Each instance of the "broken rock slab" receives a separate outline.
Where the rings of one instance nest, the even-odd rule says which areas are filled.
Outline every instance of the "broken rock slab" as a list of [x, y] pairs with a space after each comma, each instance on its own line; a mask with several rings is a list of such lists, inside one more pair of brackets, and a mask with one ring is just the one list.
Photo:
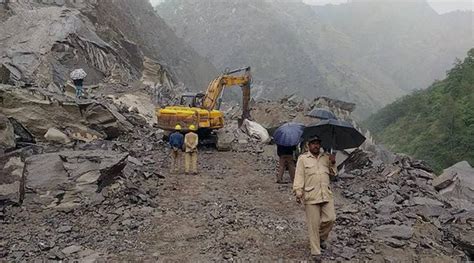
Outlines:
[[126, 164], [128, 153], [121, 153], [103, 150], [92, 150], [88, 151], [67, 151], [37, 155], [27, 158], [26, 163], [26, 187], [34, 198], [28, 199], [29, 195], [27, 195], [25, 201], [36, 203], [46, 206], [70, 209], [78, 206], [85, 201], [87, 203], [100, 202], [104, 199], [100, 194], [101, 190], [106, 186], [112, 183], [121, 173]]
[[425, 218], [432, 217], [437, 217], [447, 212], [446, 208], [444, 208], [444, 204], [441, 202], [437, 200], [425, 197], [415, 197], [411, 199], [411, 203], [415, 206], [416, 213], [425, 217]]
[[383, 225], [379, 226], [374, 229], [376, 233], [376, 237], [382, 238], [393, 238], [397, 239], [406, 240], [410, 239], [413, 235], [414, 232], [412, 227], [404, 225]]
[[0, 85], [0, 100], [3, 102], [0, 108], [0, 114], [13, 118], [23, 125], [37, 138], [43, 138], [50, 128], [55, 127], [60, 127], [73, 133], [81, 132], [81, 135], [76, 137], [95, 138], [115, 138], [124, 133], [130, 131], [133, 127], [124, 116], [120, 114], [114, 105], [106, 102], [90, 101], [82, 101], [78, 102], [69, 100], [67, 97], [56, 94], [50, 94], [43, 90], [39, 89], [23, 89]]
[[434, 179], [432, 183], [436, 190], [438, 190], [443, 196], [467, 200], [474, 203], [474, 168], [466, 161], [462, 161], [448, 168], [446, 168], [440, 176]]
[[11, 123], [7, 117], [1, 114], [0, 115], [0, 152], [3, 151], [17, 147], [16, 146], [14, 130], [14, 129]]
[[21, 203], [23, 197], [23, 193], [21, 190], [23, 175], [24, 163], [23, 163], [19, 154], [12, 154], [8, 155], [0, 156], [0, 207], [2, 204], [15, 203]]
[[36, 143], [34, 136], [17, 120], [15, 118], [9, 117], [10, 123], [12, 124], [14, 131], [16, 144], [18, 145], [27, 144], [32, 144]]

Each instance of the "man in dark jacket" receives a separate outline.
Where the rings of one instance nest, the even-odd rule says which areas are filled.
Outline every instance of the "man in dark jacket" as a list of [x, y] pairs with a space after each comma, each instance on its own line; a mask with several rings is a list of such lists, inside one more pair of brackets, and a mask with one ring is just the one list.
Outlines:
[[293, 182], [295, 174], [295, 170], [294, 151], [296, 150], [296, 146], [285, 146], [277, 145], [277, 154], [279, 157], [279, 168], [277, 176], [277, 183], [281, 183], [280, 184], [284, 183], [283, 179], [283, 175], [286, 169], [288, 169], [291, 181], [292, 182]]
[[74, 79], [73, 82], [75, 86], [76, 90], [76, 97], [79, 98], [83, 96], [83, 83], [84, 79]]
[[176, 173], [179, 171], [180, 159], [180, 152], [182, 151], [183, 147], [184, 139], [184, 135], [180, 133], [181, 129], [181, 127], [179, 124], [175, 126], [175, 130], [169, 137], [169, 141], [171, 148], [171, 173]]

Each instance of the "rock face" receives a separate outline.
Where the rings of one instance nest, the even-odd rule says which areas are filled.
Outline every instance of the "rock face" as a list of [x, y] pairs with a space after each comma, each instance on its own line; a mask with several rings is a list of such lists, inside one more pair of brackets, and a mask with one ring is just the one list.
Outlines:
[[[22, 5], [18, 4], [12, 4], [15, 14], [0, 26], [1, 35], [5, 36], [0, 43], [1, 58], [0, 63], [10, 71], [10, 82], [21, 85], [22, 83], [37, 84], [45, 87], [52, 82], [59, 86], [64, 86], [69, 74], [73, 69], [71, 64], [80, 64], [88, 74], [86, 83], [99, 81], [111, 75], [110, 68], [120, 69], [125, 80], [132, 78], [134, 74], [138, 76], [138, 72], [129, 67], [115, 55], [111, 46], [98, 37], [92, 24], [86, 20], [82, 19], [79, 11], [56, 6], [37, 8], [34, 4]], [[51, 24], [55, 24], [55, 29], [51, 31]]]
[[113, 107], [96, 101], [86, 101], [78, 104], [63, 96], [51, 94], [39, 89], [18, 89], [7, 86], [0, 86], [0, 98], [3, 102], [0, 108], [0, 114], [4, 114], [13, 118], [24, 126], [37, 138], [43, 138], [50, 128], [60, 128], [66, 130], [70, 130], [73, 134], [79, 132], [93, 134], [102, 137], [114, 138], [127, 131], [132, 127], [121, 114], [116, 111]]
[[[143, 79], [146, 84], [172, 86], [181, 81], [190, 87], [202, 89], [215, 74], [216, 70], [205, 58], [201, 57], [182, 42], [154, 12], [147, 0], [131, 1], [104, 1], [84, 0], [82, 1], [16, 1], [8, 3], [9, 19], [0, 24], [0, 33], [3, 37], [0, 41], [0, 69], [1, 83], [7, 83], [21, 86], [26, 83], [59, 90], [68, 87], [69, 73], [76, 68], [83, 68], [88, 74], [85, 80], [85, 85], [96, 84], [100, 82], [112, 84], [121, 84]], [[54, 23], [54, 30], [50, 29]]]
[[[208, 83], [216, 74], [216, 70], [212, 64], [206, 59], [199, 55], [179, 38], [175, 34], [168, 26], [154, 11], [148, 0], [129, 1], [125, 0], [119, 0], [117, 1], [97, 1], [96, 14], [97, 22], [105, 27], [122, 34], [129, 40], [136, 44], [140, 49], [144, 56], [159, 61], [166, 66], [166, 70], [172, 73], [176, 81], [182, 81], [191, 89], [200, 91], [207, 87]], [[148, 60], [140, 63], [140, 67], [149, 65]]]

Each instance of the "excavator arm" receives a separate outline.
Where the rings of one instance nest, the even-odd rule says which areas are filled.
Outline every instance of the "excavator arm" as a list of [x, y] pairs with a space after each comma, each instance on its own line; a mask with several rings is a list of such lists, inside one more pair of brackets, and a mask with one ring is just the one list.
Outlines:
[[[225, 87], [229, 87], [237, 85], [242, 88], [243, 98], [242, 106], [243, 114], [243, 119], [246, 119], [250, 117], [249, 111], [250, 93], [251, 76], [250, 71], [250, 67], [242, 68], [227, 72], [214, 79], [209, 85], [203, 99], [202, 108], [209, 110], [209, 111], [214, 110], [222, 94]], [[231, 75], [242, 71], [245, 73], [240, 76]]]

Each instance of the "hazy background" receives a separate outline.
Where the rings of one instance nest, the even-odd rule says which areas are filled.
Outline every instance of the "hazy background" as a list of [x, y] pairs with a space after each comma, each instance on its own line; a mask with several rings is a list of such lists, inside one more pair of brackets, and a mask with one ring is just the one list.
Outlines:
[[[430, 5], [436, 12], [440, 14], [458, 10], [474, 10], [474, 6], [473, 1], [469, 1], [447, 0], [429, 0], [427, 1]], [[304, 0], [304, 2], [309, 4], [316, 5], [337, 4], [349, 2], [345, 0]], [[164, 0], [149, 0], [154, 5], [158, 4]]]

